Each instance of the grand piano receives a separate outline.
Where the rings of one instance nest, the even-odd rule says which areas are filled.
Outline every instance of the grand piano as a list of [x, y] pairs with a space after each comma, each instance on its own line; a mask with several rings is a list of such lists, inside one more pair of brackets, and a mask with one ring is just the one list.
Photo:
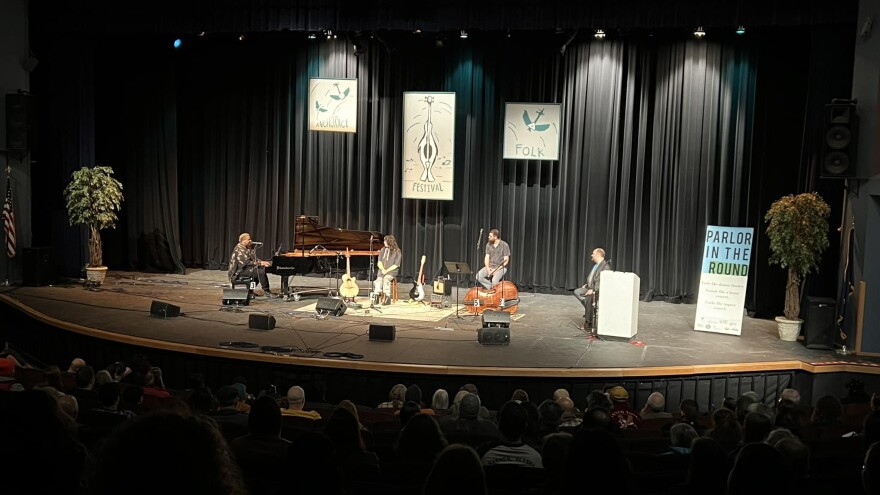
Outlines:
[[352, 273], [368, 271], [371, 256], [378, 256], [379, 250], [383, 245], [383, 234], [373, 231], [349, 230], [324, 226], [319, 223], [317, 217], [301, 215], [296, 218], [295, 223], [294, 250], [273, 255], [272, 261], [266, 272], [281, 276], [281, 291], [285, 298], [298, 300], [303, 292], [332, 292], [338, 289], [335, 285], [326, 289], [306, 289], [290, 288], [290, 278], [296, 274], [323, 273], [333, 273], [338, 276], [346, 270], [346, 251], [348, 251]]

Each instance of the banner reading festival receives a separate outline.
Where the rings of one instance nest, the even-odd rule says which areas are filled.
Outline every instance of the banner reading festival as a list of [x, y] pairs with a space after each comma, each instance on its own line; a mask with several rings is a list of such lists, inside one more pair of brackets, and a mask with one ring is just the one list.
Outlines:
[[694, 330], [737, 335], [741, 335], [743, 312], [753, 239], [753, 228], [707, 226]]
[[313, 131], [325, 131], [355, 133], [357, 129], [357, 79], [339, 79], [309, 78], [309, 129]]
[[455, 106], [456, 94], [452, 92], [405, 92], [403, 104], [403, 149], [402, 198], [409, 199], [453, 200], [454, 157], [455, 141]]

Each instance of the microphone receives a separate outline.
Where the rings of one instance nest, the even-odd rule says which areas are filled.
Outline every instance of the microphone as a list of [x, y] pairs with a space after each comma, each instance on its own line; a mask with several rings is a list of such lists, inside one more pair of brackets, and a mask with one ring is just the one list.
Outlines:
[[476, 248], [479, 249], [480, 247], [481, 242], [483, 233], [483, 229], [481, 227], [477, 243], [476, 244]]
[[256, 241], [252, 241], [251, 244], [252, 246], [257, 247], [261, 247], [263, 244], [263, 242]]

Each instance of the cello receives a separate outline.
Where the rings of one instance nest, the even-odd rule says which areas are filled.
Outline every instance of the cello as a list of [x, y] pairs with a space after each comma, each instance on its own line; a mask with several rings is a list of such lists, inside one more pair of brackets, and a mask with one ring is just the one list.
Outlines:
[[480, 286], [471, 288], [466, 295], [464, 299], [464, 303], [469, 313], [480, 314], [487, 310], [503, 311], [513, 314], [517, 311], [519, 300], [518, 289], [514, 283], [506, 280], [494, 286], [492, 290], [487, 290]]

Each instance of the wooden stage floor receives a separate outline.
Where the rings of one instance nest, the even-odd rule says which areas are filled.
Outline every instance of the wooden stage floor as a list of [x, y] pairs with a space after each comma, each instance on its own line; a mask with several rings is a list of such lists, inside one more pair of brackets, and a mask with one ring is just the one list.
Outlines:
[[[342, 316], [319, 319], [309, 310], [333, 280], [319, 277], [296, 277], [291, 285], [318, 287], [320, 293], [306, 294], [297, 302], [280, 299], [256, 299], [239, 313], [221, 310], [222, 291], [227, 281], [225, 271], [192, 270], [182, 275], [111, 271], [102, 287], [91, 291], [76, 283], [37, 287], [5, 287], [0, 290], [0, 300], [43, 321], [68, 330], [110, 340], [161, 349], [237, 359], [310, 366], [415, 373], [523, 376], [650, 376], [783, 370], [846, 371], [869, 360], [808, 349], [800, 342], [786, 342], [778, 339], [775, 321], [744, 317], [741, 337], [693, 331], [696, 306], [656, 302], [640, 303], [638, 333], [632, 341], [590, 340], [578, 326], [582, 321], [582, 307], [573, 296], [523, 293], [515, 321], [511, 323], [511, 343], [507, 346], [483, 346], [476, 341], [481, 319], [462, 312], [459, 318], [451, 311], [399, 302], [380, 312], [348, 311]], [[395, 325], [397, 338], [392, 342], [369, 341], [368, 330], [370, 323]], [[150, 316], [151, 301], [163, 301], [181, 307], [181, 317], [163, 319]], [[251, 313], [274, 315], [277, 327], [270, 331], [249, 329], [248, 319]], [[357, 301], [369, 306], [366, 281], [359, 281], [364, 296]], [[279, 287], [279, 277], [269, 276], [274, 291]], [[396, 319], [392, 313], [407, 314]]]

